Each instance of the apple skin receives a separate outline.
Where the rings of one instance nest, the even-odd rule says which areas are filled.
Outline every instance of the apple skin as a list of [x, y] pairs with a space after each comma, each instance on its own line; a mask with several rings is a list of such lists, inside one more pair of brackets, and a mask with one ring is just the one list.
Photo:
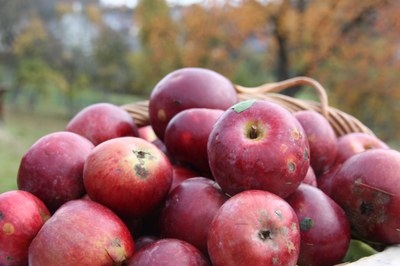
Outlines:
[[154, 131], [151, 126], [152, 125], [147, 125], [138, 128], [138, 135], [139, 137], [144, 139], [150, 142], [156, 141], [157, 137], [154, 132]]
[[33, 144], [22, 158], [19, 167], [17, 181], [18, 189], [27, 191], [33, 194], [43, 201], [46, 206], [52, 213], [65, 202], [82, 197], [85, 193], [82, 177], [84, 164], [89, 154], [95, 146], [89, 140], [75, 133], [61, 131], [48, 134], [42, 137]]
[[335, 164], [340, 164], [342, 163], [353, 155], [370, 149], [390, 149], [390, 147], [376, 136], [365, 133], [358, 132], [349, 133], [344, 135], [338, 138], [337, 145], [337, 153], [335, 161]]
[[234, 85], [224, 76], [212, 70], [201, 68], [189, 67], [175, 70], [167, 75], [158, 82], [152, 91], [149, 101], [149, 116], [150, 124], [158, 137], [164, 141], [164, 132], [170, 119], [179, 112], [191, 108], [205, 108], [225, 110], [237, 102], [237, 94]]
[[223, 192], [216, 182], [204, 177], [194, 177], [184, 181], [179, 185], [168, 195], [161, 213], [160, 222], [160, 228], [161, 236], [165, 238], [175, 238], [183, 240], [193, 245], [205, 254], [207, 254], [207, 236], [210, 225], [216, 213], [222, 205], [228, 198]]
[[137, 252], [134, 255], [127, 263], [126, 266], [157, 266], [161, 265], [166, 266], [211, 266], [209, 262], [204, 255], [196, 248], [192, 245], [182, 240], [165, 238], [152, 243], [142, 248]]
[[177, 186], [185, 180], [194, 177], [200, 177], [201, 175], [194, 170], [186, 166], [177, 164], [173, 164], [175, 165], [172, 165], [173, 170], [173, 174], [172, 183], [170, 188], [170, 192]]
[[135, 218], [143, 216], [151, 212], [161, 204], [169, 191], [172, 180], [172, 167], [166, 155], [154, 145], [143, 139], [136, 137], [121, 137], [108, 140], [95, 147], [89, 155], [85, 163], [84, 168], [83, 180], [88, 196], [93, 200], [105, 205], [122, 217], [131, 217]]
[[137, 126], [130, 114], [119, 106], [109, 103], [95, 103], [84, 108], [75, 115], [69, 122], [66, 127], [66, 130], [72, 132], [76, 133], [88, 139], [96, 146], [100, 143], [113, 138], [128, 136], [138, 137], [139, 134]]
[[212, 265], [216, 266], [267, 265], [295, 265], [300, 251], [300, 230], [297, 217], [294, 211], [291, 207], [285, 200], [274, 194], [267, 191], [257, 190], [248, 190], [236, 194], [225, 202], [218, 211], [213, 220], [209, 229], [207, 242], [208, 248], [208, 252]]
[[29, 265], [33, 266], [40, 265], [90, 265], [120, 265], [134, 254], [134, 242], [131, 234], [126, 226], [118, 216], [109, 209], [99, 203], [82, 199], [78, 199], [69, 201], [60, 207], [44, 225], [33, 240], [29, 248]]
[[306, 134], [309, 143], [310, 149], [310, 163], [316, 175], [318, 176], [331, 166], [335, 161], [337, 150], [337, 138], [333, 129], [326, 118], [318, 112], [310, 110], [304, 110], [293, 113], [293, 114], [298, 120], [302, 126]]
[[363, 239], [384, 244], [396, 244], [400, 242], [400, 152], [390, 149], [371, 149], [354, 155], [344, 162], [336, 174], [333, 180], [331, 195], [334, 200], [344, 209], [357, 236]]
[[309, 166], [309, 147], [305, 133], [299, 122], [290, 112], [279, 105], [265, 100], [249, 100], [237, 104], [225, 111], [215, 124], [210, 134], [208, 142], [208, 155], [211, 172], [214, 178], [225, 192], [232, 195], [248, 189], [255, 189], [266, 190], [285, 198], [296, 189], [305, 177]]
[[311, 166], [310, 166], [307, 172], [305, 177], [302, 182], [303, 183], [311, 185], [317, 187], [317, 178], [314, 171], [313, 170]]
[[0, 194], [0, 265], [8, 266], [17, 265], [28, 265], [28, 249], [31, 242], [43, 225], [49, 218], [51, 214], [47, 208], [41, 200], [32, 194], [28, 192], [20, 190], [12, 190]]
[[318, 188], [307, 184], [301, 184], [294, 193], [284, 200], [289, 203], [296, 213], [300, 226], [301, 239], [300, 244], [300, 253], [297, 265], [317, 266], [334, 265], [340, 263], [345, 256], [350, 243], [350, 223], [343, 209], [334, 201]]
[[210, 176], [210, 169], [208, 161], [207, 148], [208, 137], [215, 123], [223, 112], [222, 110], [203, 108], [192, 108], [190, 109], [184, 110], [175, 115], [169, 122], [166, 128], [164, 136], [164, 142], [169, 153], [176, 161], [180, 161], [188, 164], [194, 167], [197, 171], [203, 175]]

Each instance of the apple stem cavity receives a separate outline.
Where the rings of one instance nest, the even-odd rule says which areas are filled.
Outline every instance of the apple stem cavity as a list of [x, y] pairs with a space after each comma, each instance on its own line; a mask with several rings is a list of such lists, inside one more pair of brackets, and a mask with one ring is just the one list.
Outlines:
[[272, 235], [270, 230], [268, 230], [262, 229], [264, 230], [260, 230], [258, 234], [259, 238], [263, 241], [265, 241], [269, 239], [272, 239]]

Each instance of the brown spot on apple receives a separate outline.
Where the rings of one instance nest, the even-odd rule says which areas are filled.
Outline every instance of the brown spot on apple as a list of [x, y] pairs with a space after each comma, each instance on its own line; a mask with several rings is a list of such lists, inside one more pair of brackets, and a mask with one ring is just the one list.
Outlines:
[[293, 128], [291, 131], [291, 136], [293, 140], [298, 140], [302, 137], [301, 134], [297, 128]]
[[296, 164], [292, 161], [289, 161], [288, 164], [288, 169], [290, 173], [291, 173], [295, 172], [296, 168]]
[[7, 235], [13, 234], [15, 230], [14, 226], [12, 225], [14, 224], [8, 223], [4, 223], [2, 227], [3, 232]]
[[286, 242], [287, 251], [288, 249], [289, 253], [291, 253], [295, 251], [296, 249], [296, 248], [292, 241], [288, 240]]
[[134, 167], [135, 172], [139, 177], [143, 179], [147, 178], [147, 177], [149, 174], [148, 170], [140, 164], [136, 164]]
[[273, 257], [272, 260], [273, 265], [279, 265], [279, 258], [277, 257]]
[[167, 117], [164, 109], [159, 109], [157, 113], [157, 116], [158, 120], [162, 121], [160, 122], [165, 122], [167, 118], [165, 117]]
[[0, 211], [0, 221], [4, 218], [4, 214]]
[[285, 144], [281, 144], [280, 146], [280, 150], [284, 153], [286, 153], [287, 149], [288, 151], [288, 146]]

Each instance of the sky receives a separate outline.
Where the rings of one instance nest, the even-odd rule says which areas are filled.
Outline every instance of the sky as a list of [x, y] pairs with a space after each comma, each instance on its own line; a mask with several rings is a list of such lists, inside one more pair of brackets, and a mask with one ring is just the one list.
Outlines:
[[[125, 5], [129, 7], [133, 7], [137, 4], [137, 0], [101, 0], [102, 3], [106, 5], [114, 5], [118, 6], [121, 5]], [[173, 4], [189, 5], [190, 4], [204, 2], [201, 0], [167, 0], [168, 3]]]

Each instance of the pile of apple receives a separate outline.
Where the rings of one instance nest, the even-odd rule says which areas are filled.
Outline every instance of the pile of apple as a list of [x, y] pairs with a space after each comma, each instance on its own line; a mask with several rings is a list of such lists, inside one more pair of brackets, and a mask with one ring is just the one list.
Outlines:
[[220, 266], [249, 265], [333, 265], [341, 262], [345, 256], [352, 238], [388, 245], [400, 243], [400, 152], [392, 149], [375, 136], [362, 133], [351, 133], [337, 137], [328, 121], [319, 113], [306, 110], [292, 113], [280, 105], [264, 100], [239, 101], [233, 84], [223, 76], [211, 70], [199, 68], [183, 68], [171, 72], [156, 85], [149, 100], [149, 125], [139, 127], [124, 108], [108, 103], [98, 103], [85, 107], [69, 121], [65, 130], [43, 136], [31, 146], [21, 160], [17, 179], [18, 189], [0, 194], [0, 265], [166, 265], [181, 266], [209, 265]]

